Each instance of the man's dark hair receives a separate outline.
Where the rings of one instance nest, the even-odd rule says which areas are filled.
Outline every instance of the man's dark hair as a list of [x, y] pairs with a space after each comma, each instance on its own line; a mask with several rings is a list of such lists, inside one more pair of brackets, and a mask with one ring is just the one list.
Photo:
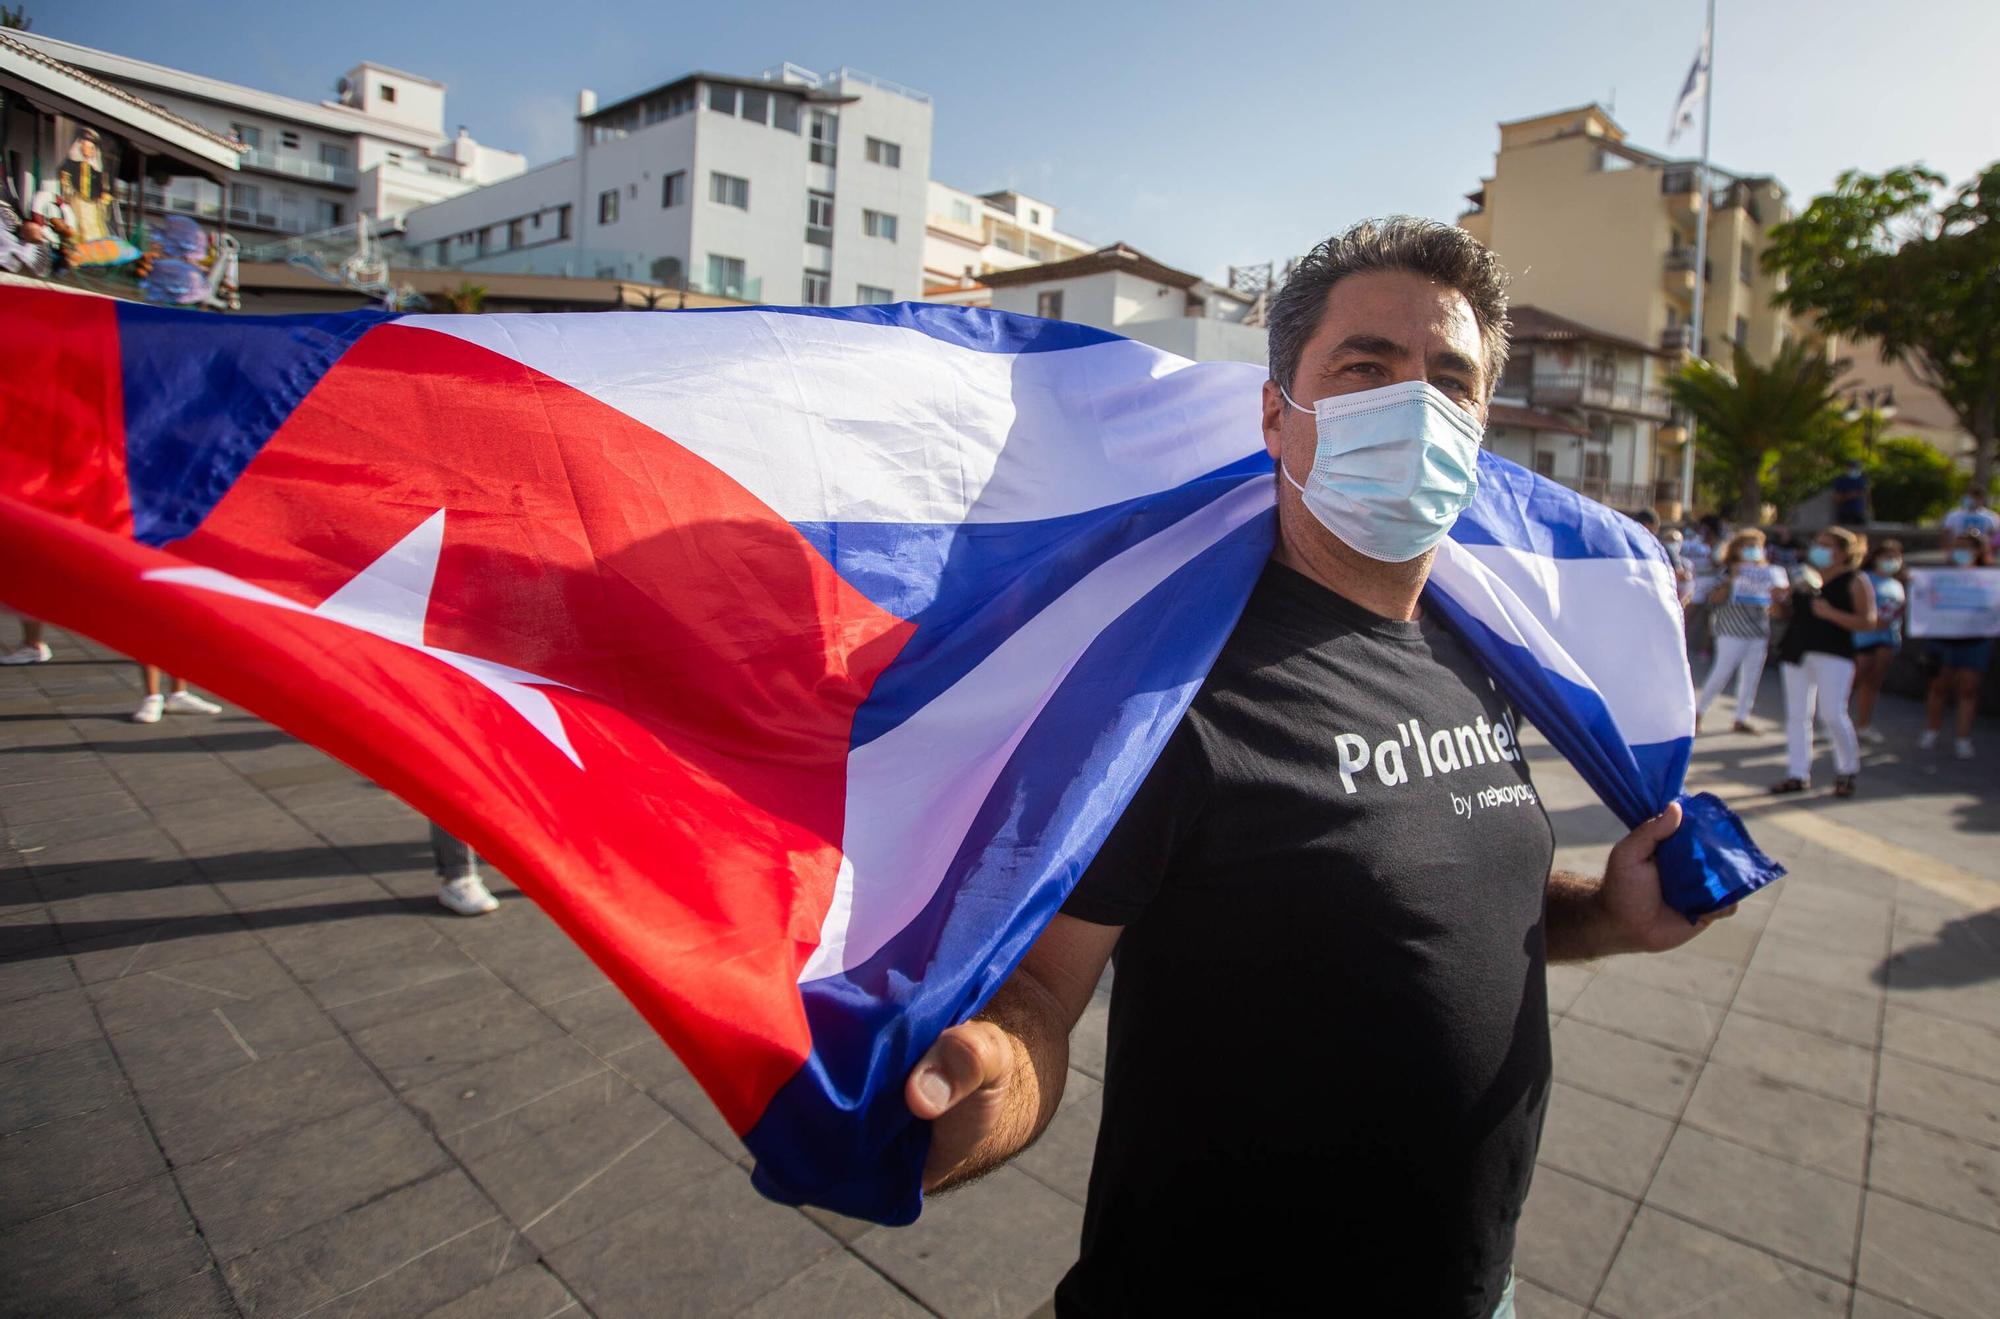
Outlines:
[[1271, 304], [1267, 317], [1271, 378], [1289, 390], [1304, 347], [1320, 324], [1330, 290], [1346, 276], [1377, 271], [1407, 271], [1453, 287], [1467, 299], [1479, 326], [1487, 375], [1486, 392], [1490, 396], [1508, 357], [1506, 275], [1493, 253], [1465, 230], [1439, 222], [1405, 215], [1363, 221], [1318, 245], [1295, 266]]
[[1657, 514], [1652, 508], [1642, 507], [1633, 514], [1634, 520], [1649, 530], [1657, 531], [1659, 527], [1659, 519]]

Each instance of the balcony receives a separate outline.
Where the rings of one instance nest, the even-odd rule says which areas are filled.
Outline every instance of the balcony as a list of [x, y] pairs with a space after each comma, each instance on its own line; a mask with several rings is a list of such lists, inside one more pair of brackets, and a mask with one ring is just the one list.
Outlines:
[[1691, 350], [1693, 335], [1692, 327], [1688, 325], [1671, 325], [1663, 329], [1660, 342], [1662, 350], [1668, 353]]
[[1569, 476], [1551, 478], [1561, 484], [1605, 505], [1622, 510], [1632, 510], [1660, 503], [1675, 503], [1679, 497], [1679, 483], [1670, 479], [1644, 482], [1613, 482], [1607, 479]]
[[1695, 289], [1695, 258], [1693, 249], [1682, 247], [1668, 250], [1663, 261], [1663, 288], [1668, 294], [1686, 299], [1692, 297]]
[[1660, 419], [1671, 415], [1671, 402], [1666, 392], [1603, 376], [1578, 372], [1534, 375], [1530, 388], [1530, 396], [1535, 406], [1578, 406], [1599, 408]]
[[272, 152], [259, 149], [249, 149], [241, 152], [241, 167], [351, 189], [356, 183], [356, 171], [350, 167], [324, 164], [290, 152]]

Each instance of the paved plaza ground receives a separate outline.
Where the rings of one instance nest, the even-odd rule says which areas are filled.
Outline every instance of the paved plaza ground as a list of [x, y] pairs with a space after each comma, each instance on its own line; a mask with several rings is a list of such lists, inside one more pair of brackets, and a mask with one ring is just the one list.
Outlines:
[[[1101, 992], [1076, 1035], [1067, 1105], [1043, 1141], [1007, 1169], [930, 1205], [918, 1225], [897, 1231], [767, 1203], [750, 1189], [743, 1148], [642, 1020], [530, 902], [501, 882], [499, 913], [466, 921], [436, 907], [422, 820], [341, 766], [244, 713], [134, 726], [135, 670], [99, 649], [55, 633], [56, 663], [0, 672], [0, 1316], [328, 1316], [1028, 1316], [1043, 1306], [1074, 1253], [1098, 1112], [1107, 998]], [[1914, 750], [1915, 708], [1892, 699], [1858, 799], [1765, 799], [1760, 787], [1782, 773], [1778, 734], [1700, 740], [1692, 782], [1732, 798], [1792, 876], [1680, 953], [1551, 968], [1557, 1080], [1518, 1255], [1523, 1319], [1652, 1315], [1991, 1318], [2000, 1305], [2000, 724], [1983, 728], [1987, 759], [1967, 765]], [[1544, 747], [1535, 769], [1570, 867], [1596, 870], [1618, 826]]]

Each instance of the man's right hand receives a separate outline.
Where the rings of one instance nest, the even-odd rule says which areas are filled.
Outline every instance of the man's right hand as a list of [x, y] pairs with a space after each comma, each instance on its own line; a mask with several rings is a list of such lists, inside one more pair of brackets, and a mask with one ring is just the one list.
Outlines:
[[967, 1175], [985, 1170], [1013, 1151], [996, 1148], [1019, 1103], [1014, 1084], [1020, 1050], [1014, 1039], [992, 1022], [975, 1019], [945, 1031], [913, 1069], [906, 1083], [906, 1103], [913, 1115], [934, 1124], [923, 1179], [926, 1192], [937, 1189], [958, 1173]]

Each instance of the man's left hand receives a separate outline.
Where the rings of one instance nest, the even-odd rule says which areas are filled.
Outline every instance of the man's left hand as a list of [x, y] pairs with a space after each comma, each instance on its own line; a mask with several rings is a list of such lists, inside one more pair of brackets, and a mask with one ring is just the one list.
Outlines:
[[1663, 952], [1687, 943], [1714, 921], [1735, 914], [1733, 905], [1692, 922], [1664, 902], [1656, 855], [1659, 846], [1677, 830], [1683, 817], [1680, 805], [1674, 802], [1661, 814], [1639, 825], [1613, 848], [1596, 898], [1604, 943], [1611, 952]]

